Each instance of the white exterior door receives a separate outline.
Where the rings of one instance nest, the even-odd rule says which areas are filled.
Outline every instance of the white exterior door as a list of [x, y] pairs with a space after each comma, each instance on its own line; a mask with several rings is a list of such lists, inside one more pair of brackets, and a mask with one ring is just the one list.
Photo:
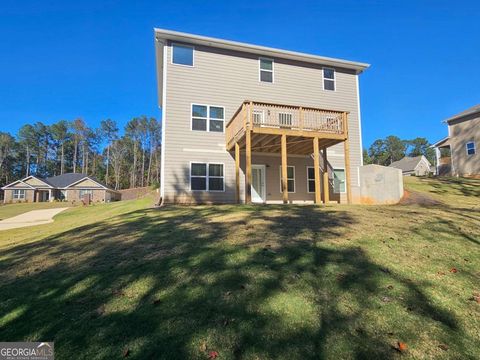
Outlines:
[[257, 203], [263, 203], [266, 201], [265, 176], [265, 165], [252, 165], [252, 202]]

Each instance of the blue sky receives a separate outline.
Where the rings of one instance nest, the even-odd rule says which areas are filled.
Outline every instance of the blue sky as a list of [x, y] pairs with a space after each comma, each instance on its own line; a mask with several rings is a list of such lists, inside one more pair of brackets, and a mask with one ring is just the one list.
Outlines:
[[0, 9], [0, 33], [2, 40], [2, 53], [0, 57], [0, 130], [14, 133], [25, 123], [39, 121], [50, 123], [82, 117], [93, 127], [108, 116], [123, 125], [132, 117], [143, 114], [160, 118], [160, 112], [157, 106], [153, 38], [153, 27], [159, 27], [327, 56], [367, 62], [373, 65], [360, 78], [364, 146], [378, 138], [393, 134], [405, 139], [423, 136], [434, 142], [448, 133], [441, 120], [480, 102], [480, 72], [478, 66], [480, 59], [480, 3], [476, 1], [302, 1], [180, 1], [19, 1], [3, 0]]

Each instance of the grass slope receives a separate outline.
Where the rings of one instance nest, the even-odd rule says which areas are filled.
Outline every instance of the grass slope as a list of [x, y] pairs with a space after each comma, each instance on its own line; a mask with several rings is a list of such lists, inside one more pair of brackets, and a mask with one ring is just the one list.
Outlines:
[[[480, 304], [471, 299], [480, 291], [480, 216], [478, 183], [407, 178], [407, 189], [440, 199], [448, 199], [449, 205], [426, 206], [215, 206], [150, 208], [148, 199], [71, 209], [57, 216], [54, 224], [29, 229], [19, 229], [0, 233], [0, 340], [5, 341], [32, 340], [54, 340], [58, 359], [106, 359], [127, 357], [131, 359], [207, 359], [210, 351], [217, 351], [220, 359], [297, 359], [416, 358], [475, 359], [480, 352]], [[392, 348], [399, 340], [409, 346], [402, 355]]]

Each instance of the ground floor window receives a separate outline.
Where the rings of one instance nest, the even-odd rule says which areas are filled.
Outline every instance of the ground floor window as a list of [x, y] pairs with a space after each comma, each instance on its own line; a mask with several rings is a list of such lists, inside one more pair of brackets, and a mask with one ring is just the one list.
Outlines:
[[81, 199], [86, 195], [90, 195], [91, 198], [93, 194], [93, 191], [92, 190], [88, 190], [82, 189], [83, 190], [79, 190], [79, 198]]
[[344, 193], [346, 192], [345, 173], [345, 169], [334, 169], [333, 172], [333, 182], [334, 192], [337, 193]]
[[206, 163], [191, 163], [190, 176], [190, 189], [193, 191], [224, 191], [224, 164]]
[[315, 191], [315, 180], [314, 167], [307, 167], [307, 182], [308, 192], [310, 193], [314, 193]]
[[25, 199], [25, 190], [21, 189], [15, 189], [17, 190], [13, 190], [13, 199]]
[[[287, 189], [289, 193], [294, 193], [295, 191], [295, 167], [293, 166], [287, 166]], [[280, 165], [280, 192], [283, 192], [282, 185], [282, 170]]]

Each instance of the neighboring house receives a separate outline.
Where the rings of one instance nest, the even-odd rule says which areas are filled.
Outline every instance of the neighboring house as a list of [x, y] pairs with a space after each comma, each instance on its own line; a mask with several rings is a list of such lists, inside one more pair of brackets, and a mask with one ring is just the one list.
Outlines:
[[437, 169], [436, 173], [440, 175], [469, 176], [480, 177], [480, 156], [478, 147], [480, 143], [480, 104], [472, 107], [456, 115], [443, 121], [448, 125], [449, 136], [432, 145], [436, 149], [437, 164]]
[[398, 169], [402, 170], [402, 174], [405, 176], [415, 175], [416, 176], [424, 176], [429, 175], [432, 171], [432, 166], [425, 156], [421, 155], [416, 157], [405, 157], [398, 161], [393, 162], [390, 166]]
[[160, 29], [155, 29], [159, 105], [162, 109], [162, 146], [161, 197], [165, 203], [304, 202], [355, 201], [360, 198], [359, 167], [363, 165], [358, 77], [369, 65], [362, 63], [318, 56]]
[[58, 200], [61, 201], [81, 201], [86, 195], [90, 195], [90, 200], [95, 202], [99, 201], [106, 202], [121, 200], [121, 193], [101, 183], [94, 178], [85, 174], [73, 173], [67, 173], [62, 175], [46, 178], [42, 178], [32, 175], [20, 180], [11, 183], [3, 187], [4, 193], [4, 203], [15, 202], [42, 202]]

